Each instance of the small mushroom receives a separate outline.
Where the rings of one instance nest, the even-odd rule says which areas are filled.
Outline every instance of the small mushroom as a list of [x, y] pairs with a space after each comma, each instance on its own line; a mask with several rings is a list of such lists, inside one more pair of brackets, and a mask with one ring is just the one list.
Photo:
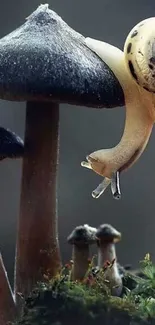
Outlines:
[[67, 239], [68, 243], [72, 245], [73, 246], [72, 251], [73, 268], [72, 269], [72, 280], [82, 280], [88, 270], [89, 264], [89, 246], [96, 243], [96, 232], [97, 228], [91, 227], [87, 224], [79, 226], [77, 226], [71, 233]]
[[24, 143], [22, 139], [16, 134], [8, 129], [1, 127], [0, 128], [0, 160], [2, 160], [6, 158], [19, 158], [23, 157], [24, 153]]
[[111, 290], [112, 295], [120, 296], [122, 291], [122, 277], [119, 271], [118, 265], [117, 264], [117, 260], [115, 247], [115, 243], [119, 242], [121, 239], [121, 233], [116, 230], [115, 228], [108, 224], [102, 224], [97, 230], [96, 234], [98, 249], [98, 268], [103, 268], [105, 265], [107, 261], [113, 264], [105, 270], [105, 279], [109, 281], [108, 285]]
[[[15, 302], [15, 298], [11, 288], [5, 267], [3, 261], [1, 254], [0, 255], [0, 324], [3, 325], [9, 324], [10, 322], [14, 322], [16, 315], [17, 317], [17, 312]], [[22, 139], [15, 133], [3, 127], [0, 127], [0, 161], [5, 159], [6, 158], [16, 159], [19, 158], [23, 157], [24, 153], [24, 143]]]

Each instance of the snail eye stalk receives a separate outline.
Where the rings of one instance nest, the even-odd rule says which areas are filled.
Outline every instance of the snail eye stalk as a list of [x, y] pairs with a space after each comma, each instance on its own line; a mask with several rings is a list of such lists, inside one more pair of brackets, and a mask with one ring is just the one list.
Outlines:
[[119, 176], [120, 174], [118, 170], [117, 172], [113, 173], [111, 180], [111, 189], [113, 197], [118, 200], [121, 198], [120, 185], [120, 178]]
[[119, 178], [120, 173], [118, 171], [114, 173], [113, 174], [111, 179], [110, 179], [106, 177], [104, 179], [92, 193], [92, 197], [97, 199], [98, 198], [102, 195], [110, 184], [111, 184], [111, 191], [114, 199], [118, 200], [121, 199], [120, 182], [120, 176]]
[[92, 197], [97, 199], [98, 198], [102, 195], [111, 182], [111, 179], [110, 179], [106, 177], [104, 179], [98, 186], [94, 191], [93, 189], [92, 196]]

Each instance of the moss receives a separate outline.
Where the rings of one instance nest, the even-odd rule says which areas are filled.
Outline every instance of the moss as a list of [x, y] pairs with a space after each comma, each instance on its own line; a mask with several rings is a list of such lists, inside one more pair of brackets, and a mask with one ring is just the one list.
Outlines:
[[124, 285], [124, 292], [121, 298], [119, 297], [112, 297], [104, 279], [104, 270], [100, 271], [94, 275], [92, 263], [83, 282], [71, 282], [70, 277], [71, 271], [70, 266], [65, 267], [55, 279], [49, 280], [46, 276], [46, 280], [44, 283], [40, 283], [35, 291], [33, 291], [29, 298], [26, 300], [23, 314], [17, 324], [20, 325], [67, 325], [71, 324], [76, 325], [139, 325], [155, 324], [155, 267], [147, 256], [141, 264], [141, 269], [146, 278], [136, 277], [127, 273], [125, 274], [124, 282], [133, 286], [132, 291]]

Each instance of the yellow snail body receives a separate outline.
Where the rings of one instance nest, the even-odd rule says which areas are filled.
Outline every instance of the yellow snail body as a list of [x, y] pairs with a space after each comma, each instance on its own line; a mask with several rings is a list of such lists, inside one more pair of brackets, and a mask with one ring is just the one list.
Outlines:
[[124, 131], [119, 144], [112, 148], [99, 150], [92, 153], [87, 156], [87, 162], [83, 161], [81, 165], [92, 170], [103, 177], [105, 177], [103, 181], [92, 193], [93, 197], [98, 198], [105, 190], [109, 184], [111, 184], [113, 196], [118, 199], [120, 198], [119, 180], [119, 173], [132, 166], [142, 154], [148, 142], [155, 119], [155, 35], [155, 18], [150, 18], [141, 22], [131, 30], [125, 42], [124, 48], [124, 52], [117, 48], [107, 43], [89, 38], [85, 38], [85, 44], [101, 58], [109, 67], [113, 72], [119, 81], [124, 93], [126, 110], [126, 117]]

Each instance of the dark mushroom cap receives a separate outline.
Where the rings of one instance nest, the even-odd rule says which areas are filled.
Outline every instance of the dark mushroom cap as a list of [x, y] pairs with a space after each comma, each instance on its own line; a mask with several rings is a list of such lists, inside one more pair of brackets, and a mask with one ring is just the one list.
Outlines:
[[23, 156], [24, 152], [24, 143], [22, 139], [16, 134], [8, 129], [6, 129], [2, 127], [0, 127], [0, 160], [2, 160], [6, 158], [19, 158]]
[[84, 224], [86, 225], [81, 225], [76, 227], [71, 233], [68, 237], [67, 240], [69, 244], [80, 246], [85, 244], [89, 245], [95, 243], [96, 241], [96, 231], [97, 229], [93, 227], [88, 226], [90, 225]]
[[27, 19], [26, 22], [17, 29], [0, 40], [0, 98], [10, 100], [20, 101], [35, 100], [50, 100], [60, 102], [66, 102], [74, 104], [96, 107], [114, 107], [124, 105], [124, 93], [117, 79], [109, 68], [100, 58], [84, 45], [84, 37], [71, 28], [53, 11], [49, 9], [47, 4], [39, 6]]
[[109, 224], [102, 224], [102, 226], [101, 224], [97, 230], [96, 235], [97, 240], [106, 242], [113, 242], [115, 243], [121, 240], [121, 233], [119, 232], [113, 227]]

